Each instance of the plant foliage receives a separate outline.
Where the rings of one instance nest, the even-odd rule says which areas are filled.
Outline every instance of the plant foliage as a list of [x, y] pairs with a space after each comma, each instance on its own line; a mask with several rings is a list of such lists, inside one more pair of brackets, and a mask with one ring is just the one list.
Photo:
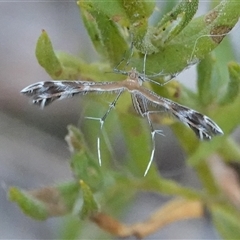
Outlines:
[[[228, 168], [227, 163], [240, 161], [239, 146], [232, 139], [230, 135], [240, 123], [240, 94], [239, 90], [240, 76], [240, 64], [232, 62], [227, 63], [221, 55], [221, 44], [230, 52], [234, 52], [227, 39], [220, 44], [237, 22], [240, 14], [240, 1], [232, 0], [224, 0], [204, 15], [194, 18], [199, 4], [197, 0], [182, 0], [161, 17], [161, 12], [156, 11], [155, 1], [140, 0], [86, 1], [79, 0], [77, 3], [83, 22], [95, 49], [101, 58], [101, 62], [90, 64], [79, 58], [55, 50], [46, 31], [42, 31], [36, 46], [36, 56], [39, 63], [53, 79], [90, 79], [94, 81], [119, 81], [125, 77], [117, 74], [108, 74], [125, 55], [125, 60], [119, 67], [123, 69], [133, 66], [142, 73], [144, 53], [147, 53], [146, 74], [150, 74], [162, 72], [165, 76], [175, 76], [186, 68], [198, 62], [197, 73], [197, 93], [173, 81], [161, 88], [156, 85], [149, 85], [156, 93], [197, 110], [213, 118], [224, 131], [224, 136], [215, 138], [210, 142], [200, 142], [191, 131], [182, 124], [174, 121], [166, 121], [160, 116], [153, 121], [157, 123], [167, 123], [172, 129], [185, 152], [187, 163], [195, 169], [204, 187], [200, 190], [184, 187], [179, 183], [162, 177], [153, 164], [146, 178], [142, 177], [150, 155], [150, 133], [146, 124], [131, 112], [131, 102], [126, 97], [106, 121], [106, 132], [118, 133], [117, 125], [123, 134], [127, 149], [118, 165], [113, 166], [114, 151], [107, 152], [101, 148], [104, 161], [103, 166], [98, 165], [95, 148], [97, 128], [92, 121], [85, 121], [83, 131], [69, 125], [66, 139], [72, 153], [70, 164], [75, 178], [70, 182], [31, 191], [20, 190], [14, 187], [9, 190], [9, 199], [17, 203], [25, 214], [37, 220], [44, 220], [51, 217], [65, 215], [77, 211], [81, 219], [89, 218], [107, 232], [121, 237], [132, 235], [143, 237], [157, 230], [150, 227], [151, 231], [143, 233], [144, 225], [154, 226], [153, 221], [164, 221], [166, 210], [172, 217], [171, 222], [189, 217], [202, 217], [205, 206], [213, 216], [213, 222], [223, 238], [240, 239], [239, 212], [240, 202], [233, 197], [239, 189], [236, 181], [222, 182], [227, 170], [231, 173], [235, 170]], [[131, 199], [136, 192], [141, 190], [151, 191], [183, 198], [180, 202], [170, 203], [162, 209], [160, 213], [139, 228], [126, 226], [114, 219]], [[95, 116], [104, 112], [100, 101], [86, 111], [86, 116]], [[160, 9], [170, 9], [171, 0], [169, 5], [160, 3]], [[224, 170], [216, 173], [215, 168], [220, 164]], [[162, 76], [158, 76], [153, 80], [163, 82]], [[178, 209], [189, 210], [188, 215], [184, 211], [179, 215]], [[235, 186], [234, 190], [226, 188], [226, 184]], [[84, 227], [83, 223], [75, 226], [80, 229]], [[131, 43], [133, 47], [133, 54], [129, 51]], [[234, 58], [233, 53], [228, 60]], [[111, 139], [117, 138], [112, 134]], [[219, 48], [212, 52], [219, 44]], [[155, 18], [150, 17], [154, 14]]]

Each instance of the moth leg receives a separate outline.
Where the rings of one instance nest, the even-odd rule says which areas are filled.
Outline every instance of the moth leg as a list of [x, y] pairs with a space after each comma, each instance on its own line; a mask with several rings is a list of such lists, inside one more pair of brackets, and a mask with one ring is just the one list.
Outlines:
[[143, 81], [145, 81], [146, 76], [145, 72], [146, 74], [146, 64], [147, 54], [147, 50], [144, 55], [143, 68]]
[[156, 146], [155, 138], [155, 134], [159, 134], [163, 136], [165, 136], [162, 131], [163, 130], [158, 130], [154, 129], [153, 125], [150, 118], [150, 114], [158, 112], [159, 111], [146, 111], [144, 114], [145, 117], [146, 115], [151, 132], [152, 149], [151, 154], [147, 167], [145, 171], [144, 176], [146, 176], [149, 170], [153, 160], [155, 152]]
[[[178, 75], [176, 74], [164, 74], [162, 70], [161, 72], [149, 75], [146, 75], [146, 63], [147, 57], [147, 53], [146, 51], [144, 55], [143, 66], [143, 73], [141, 75], [143, 81], [148, 81], [158, 85], [163, 86], [167, 84], [169, 82], [175, 77]], [[160, 83], [154, 80], [150, 79], [152, 77], [159, 77], [157, 76], [162, 76], [164, 81], [163, 83]]]
[[[133, 50], [134, 44], [133, 46], [133, 41], [131, 41], [131, 44], [129, 50], [126, 50], [125, 53], [124, 53], [122, 58], [119, 63], [115, 66], [113, 70], [115, 73], [119, 73], [125, 75], [129, 74], [128, 73], [127, 71], [121, 70], [120, 71], [119, 67], [125, 60], [126, 62], [124, 68], [123, 68], [124, 70], [125, 66], [128, 66], [133, 55]], [[127, 54], [128, 53], [130, 54]]]
[[132, 35], [131, 38], [131, 43], [129, 51], [130, 53], [128, 58], [126, 62], [126, 66], [128, 66], [131, 58], [132, 58], [133, 54], [134, 44], [133, 43], [133, 39], [132, 41], [133, 37]]
[[97, 149], [99, 165], [101, 166], [102, 162], [101, 157], [101, 152], [100, 148], [101, 150], [100, 134], [102, 130], [104, 123], [107, 117], [113, 108], [115, 108], [117, 102], [119, 98], [123, 92], [125, 90], [121, 89], [123, 90], [120, 90], [113, 102], [110, 103], [109, 106], [108, 110], [106, 112], [103, 116], [102, 118], [88, 117], [85, 118], [93, 120], [98, 120], [100, 123], [100, 129], [97, 139]]

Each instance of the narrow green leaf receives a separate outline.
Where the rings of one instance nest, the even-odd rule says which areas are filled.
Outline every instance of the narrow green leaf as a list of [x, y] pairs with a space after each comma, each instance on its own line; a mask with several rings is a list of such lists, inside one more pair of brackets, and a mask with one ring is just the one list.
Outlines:
[[107, 64], [105, 64], [101, 62], [97, 62], [90, 64], [85, 62], [81, 59], [71, 55], [67, 53], [57, 51], [56, 54], [63, 67], [63, 72], [61, 76], [61, 79], [68, 80], [73, 80], [80, 79], [84, 80], [101, 81], [105, 81], [108, 79], [112, 80], [110, 81], [119, 80], [123, 78], [120, 74], [117, 74], [113, 73], [112, 68]]
[[169, 42], [183, 30], [192, 19], [196, 12], [198, 8], [198, 5], [199, 1], [197, 0], [190, 1], [186, 0], [183, 0], [177, 4], [173, 9], [164, 16], [158, 24], [154, 31], [154, 34], [157, 40], [162, 42], [162, 44], [165, 44]]
[[53, 189], [56, 189], [59, 193], [59, 201], [61, 201], [64, 205], [66, 209], [66, 212], [68, 212], [72, 211], [79, 196], [79, 186], [78, 182], [74, 181], [70, 181], [68, 182], [64, 182], [53, 186]]
[[197, 83], [198, 85], [198, 90], [199, 100], [201, 104], [205, 106], [209, 105], [212, 101], [217, 92], [216, 90], [217, 86], [216, 85], [213, 89], [212, 84], [213, 73], [214, 61], [211, 55], [207, 55], [198, 65], [197, 69], [198, 73]]
[[185, 187], [181, 185], [175, 181], [163, 178], [162, 177], [158, 175], [157, 177], [155, 176], [147, 178], [141, 178], [129, 181], [129, 180], [130, 179], [126, 180], [130, 182], [126, 183], [127, 185], [131, 186], [135, 189], [147, 191], [153, 191], [158, 192], [162, 194], [173, 195], [181, 196], [187, 199], [192, 199], [192, 200], [196, 199], [200, 199], [204, 197], [203, 194], [195, 189], [191, 188]]
[[78, 58], [66, 53], [60, 52], [55, 52], [50, 39], [46, 32], [47, 31], [43, 31], [38, 40], [36, 47], [36, 56], [39, 63], [53, 79], [68, 80], [84, 79], [101, 80], [106, 80], [107, 76], [117, 80], [116, 74], [110, 74], [106, 75], [106, 71], [107, 73], [113, 70], [108, 66], [101, 63], [95, 64], [89, 64], [85, 63], [82, 59]]
[[37, 42], [35, 53], [38, 61], [41, 66], [47, 71], [47, 73], [55, 79], [56, 79], [60, 76], [61, 76], [63, 70], [61, 64], [55, 54], [53, 48], [52, 44], [50, 40], [46, 31], [42, 29], [42, 33], [39, 38]]
[[49, 214], [47, 209], [45, 205], [40, 201], [36, 199], [27, 192], [23, 190], [21, 190], [15, 187], [11, 187], [8, 192], [8, 196], [11, 201], [16, 202], [16, 203], [24, 213], [25, 214], [32, 218], [36, 219], [37, 220], [44, 220], [48, 218]]
[[231, 36], [226, 36], [219, 47], [215, 48], [213, 52], [212, 53], [213, 56], [216, 60], [215, 65], [214, 65], [217, 73], [214, 79], [215, 85], [217, 91], [215, 96], [220, 95], [218, 96], [218, 100], [217, 102], [221, 104], [221, 102], [224, 96], [226, 89], [227, 84], [228, 86], [229, 80], [229, 72], [227, 66], [229, 62], [233, 61], [233, 59], [236, 59], [236, 52], [233, 45], [231, 40]]
[[131, 0], [120, 0], [126, 13], [126, 14], [130, 20], [130, 24], [133, 25], [146, 25], [145, 20], [150, 17], [153, 12], [155, 8], [156, 2], [155, 0], [150, 1], [146, 0], [141, 1]]
[[225, 95], [222, 100], [221, 104], [229, 104], [233, 102], [239, 94], [240, 76], [240, 65], [234, 62], [232, 62], [228, 64], [228, 68], [230, 81], [229, 80], [227, 91]]
[[81, 219], [84, 219], [90, 216], [96, 212], [97, 210], [98, 212], [98, 207], [93, 195], [93, 194], [90, 188], [84, 181], [80, 180], [81, 189], [83, 194], [83, 204], [80, 215]]
[[140, 51], [144, 53], [148, 51], [148, 53], [157, 51], [157, 50], [151, 42], [150, 39], [150, 33], [148, 24], [148, 20], [151, 15], [152, 14], [155, 7], [155, 1], [149, 1], [145, 0], [141, 1], [131, 0], [122, 0], [122, 3], [127, 16], [128, 16], [130, 22], [129, 31], [131, 35], [134, 46]]
[[[95, 1], [78, 1], [78, 3], [85, 26], [94, 45], [99, 54], [103, 57], [107, 59], [112, 67], [116, 66], [122, 58], [124, 53], [128, 48], [127, 44], [122, 34], [119, 30], [117, 26], [114, 21], [114, 16], [111, 20], [106, 13], [101, 11], [103, 9], [108, 9], [110, 3], [110, 6], [115, 5], [116, 9], [119, 8], [119, 4], [117, 2]], [[119, 13], [123, 12], [120, 8]], [[114, 12], [116, 15], [116, 10]]]
[[228, 138], [224, 143], [219, 150], [220, 155], [226, 160], [224, 161], [230, 162], [235, 161], [240, 162], [240, 151], [239, 144], [233, 139], [232, 138]]
[[213, 196], [217, 196], [217, 193], [218, 195], [220, 191], [216, 184], [215, 180], [210, 169], [209, 170], [209, 166], [206, 161], [207, 160], [202, 160], [199, 164], [195, 166], [195, 171], [197, 172], [198, 176], [201, 181], [202, 184], [204, 188], [204, 190], [208, 195], [209, 198], [211, 194]]
[[213, 205], [215, 206], [211, 207], [211, 212], [214, 224], [221, 235], [224, 239], [239, 239], [240, 237], [240, 216], [239, 212], [233, 209], [226, 207], [222, 205]]
[[92, 153], [88, 148], [85, 142], [84, 136], [83, 135], [78, 128], [75, 127], [71, 125], [69, 126], [68, 127], [68, 134], [65, 139], [66, 139], [71, 150], [72, 153], [73, 151], [73, 155], [71, 158], [71, 167], [74, 174], [77, 179], [81, 179], [86, 182], [87, 182], [90, 187], [95, 191], [99, 190], [104, 183], [104, 182], [101, 169], [98, 163], [98, 161], [92, 157]]
[[160, 9], [158, 9], [159, 7], [157, 4], [157, 10], [158, 10], [153, 19], [152, 20], [154, 26], [158, 26], [158, 22], [159, 24], [163, 17], [168, 14], [168, 12], [172, 11], [176, 5], [177, 5], [179, 1], [177, 0], [173, 0], [171, 1], [165, 1], [160, 3], [161, 5], [160, 4]]
[[101, 190], [105, 182], [104, 179], [101, 167], [99, 165], [97, 159], [94, 159], [88, 156], [87, 152], [85, 152], [81, 151], [73, 155], [71, 159], [71, 164], [72, 170], [74, 174], [77, 179], [82, 179], [86, 182], [87, 182], [93, 191], [97, 191]]
[[[109, 19], [116, 23], [120, 24], [120, 25], [125, 27], [129, 27], [130, 21], [124, 8], [123, 0], [105, 1], [92, 0], [90, 1], [81, 1], [81, 0], [76, 3], [81, 7], [79, 8], [84, 9], [89, 12], [93, 11], [97, 11], [103, 15], [107, 16]], [[91, 18], [88, 19], [91, 25]]]
[[17, 203], [21, 210], [27, 215], [35, 219], [40, 220], [44, 220], [51, 217], [64, 215], [68, 213], [72, 210], [78, 196], [78, 192], [79, 186], [76, 182], [69, 182], [67, 183], [63, 183], [53, 187], [46, 187], [30, 191], [26, 191], [13, 187], [9, 188], [9, 199]]
[[66, 239], [73, 240], [78, 240], [82, 229], [84, 227], [81, 223], [79, 219], [76, 215], [69, 215], [64, 218], [64, 221], [61, 221], [61, 226], [60, 226], [58, 231], [58, 235], [56, 238], [56, 239], [61, 240], [68, 240]]

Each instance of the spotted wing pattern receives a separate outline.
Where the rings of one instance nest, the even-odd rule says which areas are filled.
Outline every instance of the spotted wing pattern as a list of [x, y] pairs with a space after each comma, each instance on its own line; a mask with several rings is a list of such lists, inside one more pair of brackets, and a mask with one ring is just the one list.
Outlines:
[[220, 127], [212, 120], [208, 117], [194, 110], [179, 104], [175, 102], [165, 98], [158, 95], [154, 92], [142, 87], [136, 91], [135, 95], [134, 106], [137, 112], [141, 115], [143, 115], [142, 111], [146, 109], [146, 104], [154, 106], [157, 109], [162, 109], [158, 112], [167, 112], [174, 116], [180, 121], [192, 129], [196, 135], [200, 140], [210, 140], [213, 136], [218, 135], [224, 134]]
[[72, 97], [77, 94], [83, 95], [87, 94], [91, 92], [119, 92], [122, 88], [114, 82], [101, 82], [79, 81], [46, 81], [44, 82], [38, 82], [28, 86], [21, 91], [24, 95], [31, 97], [33, 104], [39, 105], [43, 108], [48, 105], [54, 101]]

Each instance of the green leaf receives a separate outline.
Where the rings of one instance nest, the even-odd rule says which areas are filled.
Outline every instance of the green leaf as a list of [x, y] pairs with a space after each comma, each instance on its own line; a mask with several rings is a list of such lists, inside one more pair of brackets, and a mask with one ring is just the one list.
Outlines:
[[198, 176], [201, 181], [202, 184], [204, 188], [205, 194], [206, 192], [209, 198], [211, 194], [213, 196], [214, 196], [218, 195], [220, 191], [216, 184], [216, 182], [214, 178], [207, 162], [208, 161], [204, 159], [196, 166], [195, 167], [195, 171], [197, 172]]
[[240, 150], [238, 142], [237, 142], [233, 139], [232, 138], [228, 138], [224, 143], [222, 146], [219, 150], [219, 152], [221, 155], [225, 160], [225, 161], [230, 162], [235, 161], [240, 162]]
[[154, 34], [157, 40], [162, 42], [162, 44], [165, 44], [169, 42], [183, 30], [188, 24], [191, 21], [197, 10], [199, 1], [197, 0], [189, 1], [187, 0], [183, 0], [177, 4], [173, 9], [164, 16], [158, 24], [155, 30], [154, 29]]
[[[84, 24], [95, 47], [97, 51], [102, 57], [106, 58], [112, 67], [115, 67], [123, 57], [123, 53], [128, 49], [128, 47], [122, 34], [119, 30], [117, 26], [114, 21], [115, 17], [118, 17], [122, 11], [118, 2], [114, 1], [107, 2], [105, 1], [96, 1], [78, 1], [78, 5], [80, 9]], [[117, 15], [111, 19], [106, 13], [103, 9], [109, 9], [109, 5], [112, 9], [116, 9], [112, 13]]]
[[77, 179], [82, 179], [86, 182], [87, 182], [90, 187], [91, 185], [92, 190], [95, 191], [100, 191], [105, 183], [101, 167], [99, 165], [97, 159], [94, 159], [90, 157], [89, 156], [86, 152], [79, 152], [75, 154], [74, 154], [71, 159], [71, 164], [72, 170], [74, 174]]
[[[78, 5], [80, 6], [83, 19], [86, 27], [97, 51], [103, 56], [108, 57], [108, 60], [116, 65], [121, 59], [124, 52], [129, 48], [123, 40], [123, 34], [126, 38], [126, 31], [121, 31], [119, 27], [128, 28], [131, 35], [131, 40], [135, 46], [143, 52], [147, 51], [150, 52], [156, 51], [156, 48], [151, 43], [149, 39], [148, 24], [148, 19], [153, 12], [156, 3], [153, 1], [118, 0], [114, 1], [96, 1], [92, 0], [87, 2], [82, 1], [78, 1]], [[110, 54], [114, 54], [116, 59]]]
[[[51, 41], [47, 33], [44, 29], [38, 40], [36, 47], [36, 56], [39, 63], [53, 79], [68, 80], [84, 79], [101, 80], [106, 80], [106, 75], [105, 71], [106, 72], [112, 71], [110, 67], [101, 63], [95, 64], [88, 64], [79, 58], [73, 56], [69, 54], [61, 52], [55, 52], [52, 45]], [[112, 77], [110, 78], [116, 79], [116, 74], [108, 74], [107, 77]]]
[[129, 31], [131, 35], [133, 44], [138, 50], [144, 53], [146, 52], [150, 53], [157, 51], [157, 50], [150, 40], [151, 30], [148, 25], [148, 20], [152, 13], [153, 13], [155, 6], [155, 1], [149, 1], [145, 0], [141, 1], [129, 0], [123, 0], [122, 3], [127, 16], [128, 16], [130, 22]]
[[232, 62], [228, 64], [228, 68], [230, 81], [229, 80], [227, 91], [224, 97], [223, 98], [221, 103], [224, 104], [229, 104], [233, 102], [239, 94], [240, 76], [240, 65], [234, 62]]
[[[150, 37], [151, 41], [158, 50], [158, 52], [147, 55], [146, 68], [146, 73], [151, 74], [155, 73], [170, 74], [178, 73], [187, 67], [201, 60], [210, 52], [220, 44], [223, 39], [235, 25], [238, 21], [240, 14], [238, 10], [240, 6], [240, 1], [228, 0], [226, 1], [222, 1], [218, 6], [208, 13], [192, 20], [183, 30], [166, 45], [162, 45], [162, 42], [155, 38], [154, 34]], [[134, 59], [130, 62], [139, 69], [142, 69], [143, 58], [139, 59]]]
[[[77, 3], [80, 8], [80, 10], [86, 10], [87, 12], [96, 11], [103, 15], [107, 16], [110, 20], [116, 23], [119, 23], [121, 26], [128, 27], [130, 23], [130, 21], [124, 9], [124, 6], [123, 1], [116, 0], [112, 1], [103, 1], [91, 0], [89, 1], [78, 1]], [[88, 15], [89, 24], [91, 24], [94, 22], [90, 15], [89, 17]], [[84, 23], [87, 24], [87, 23], [88, 22]]]
[[59, 228], [58, 235], [56, 238], [56, 239], [61, 240], [65, 240], [69, 239], [74, 240], [78, 240], [79, 238], [79, 236], [84, 226], [76, 215], [69, 215], [65, 217], [63, 221], [61, 221], [61, 225]]
[[141, 1], [131, 0], [120, 0], [124, 9], [126, 13], [126, 14], [130, 20], [130, 25], [131, 23], [132, 27], [140, 27], [139, 25], [143, 25], [142, 27], [144, 26], [146, 32], [147, 20], [150, 17], [154, 10], [155, 9], [156, 1], [151, 1], [145, 0]]
[[64, 183], [57, 185], [53, 187], [46, 187], [30, 191], [26, 191], [13, 187], [10, 188], [8, 194], [10, 200], [16, 202], [22, 211], [27, 215], [35, 219], [40, 220], [44, 220], [50, 217], [57, 216], [61, 216], [69, 213], [72, 209], [75, 203], [78, 196], [78, 192], [79, 186], [76, 182], [67, 182], [69, 183]]
[[71, 167], [74, 174], [77, 179], [81, 179], [86, 182], [87, 182], [94, 191], [102, 189], [101, 188], [101, 187], [104, 183], [104, 182], [101, 169], [98, 163], [95, 158], [92, 157], [92, 153], [88, 148], [85, 141], [83, 134], [81, 133], [79, 129], [69, 124], [68, 129], [68, 134], [65, 139], [66, 139], [73, 155], [71, 158]]
[[63, 72], [60, 80], [73, 80], [80, 79], [84, 80], [101, 81], [106, 81], [106, 79], [111, 79], [111, 81], [118, 80], [124, 78], [121, 75], [113, 73], [112, 68], [109, 67], [109, 65], [101, 62], [97, 62], [90, 64], [89, 64], [85, 62], [81, 59], [71, 55], [67, 53], [57, 51], [56, 54], [63, 67]]
[[84, 181], [80, 180], [81, 189], [83, 194], [83, 204], [80, 215], [81, 219], [86, 219], [84, 218], [90, 217], [90, 216], [98, 211], [98, 207], [93, 195], [93, 194], [90, 188]]
[[37, 220], [44, 220], [48, 218], [49, 214], [47, 209], [45, 205], [40, 201], [36, 199], [27, 192], [23, 190], [21, 190], [15, 187], [11, 187], [8, 192], [8, 196], [11, 201], [16, 202], [20, 208], [24, 213], [25, 214], [32, 218], [36, 219]]
[[198, 79], [197, 77], [198, 90], [199, 100], [202, 105], [205, 106], [209, 105], [213, 100], [214, 98], [214, 96], [219, 96], [215, 93], [219, 92], [217, 90], [217, 86], [219, 85], [213, 84], [213, 74], [214, 62], [215, 62], [211, 55], [207, 55], [198, 65], [197, 69], [198, 71]]
[[53, 48], [52, 44], [50, 40], [46, 31], [42, 29], [42, 33], [37, 42], [35, 53], [38, 61], [41, 66], [47, 71], [47, 73], [55, 79], [59, 79], [57, 78], [62, 75], [62, 71], [63, 71], [61, 64], [55, 54]]
[[162, 194], [175, 195], [181, 196], [188, 199], [198, 199], [202, 198], [202, 197], [201, 193], [192, 188], [186, 187], [183, 186], [175, 181], [162, 178], [159, 178], [157, 182], [156, 180], [155, 183], [149, 183], [153, 186], [148, 186], [149, 191], [151, 189], [156, 190], [162, 193]]
[[233, 209], [228, 207], [224, 207], [223, 205], [213, 205], [215, 206], [211, 207], [211, 212], [214, 224], [221, 235], [224, 239], [239, 239], [240, 237], [240, 216], [239, 212]]
[[[64, 182], [53, 186], [53, 189], [55, 189], [58, 191], [59, 195], [59, 201], [65, 206], [66, 210], [67, 213], [71, 211], [72, 211], [79, 196], [79, 186], [78, 182], [74, 181], [70, 181], [68, 182]], [[55, 200], [57, 199], [52, 199]]]

